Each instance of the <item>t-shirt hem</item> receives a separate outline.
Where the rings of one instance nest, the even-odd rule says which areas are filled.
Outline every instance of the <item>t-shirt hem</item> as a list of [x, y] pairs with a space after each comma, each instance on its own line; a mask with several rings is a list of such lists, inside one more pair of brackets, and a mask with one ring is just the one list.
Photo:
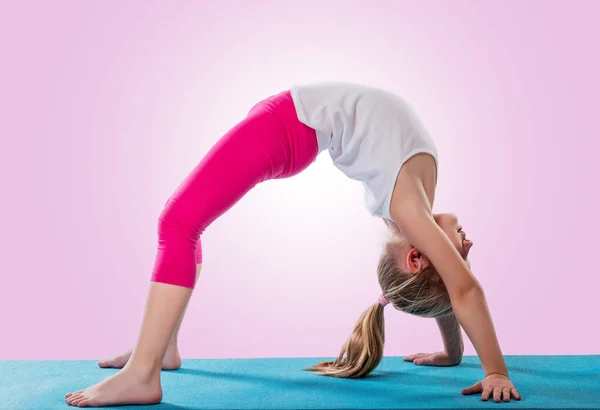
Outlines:
[[289, 91], [293, 101], [297, 117], [300, 122], [310, 128], [315, 129], [315, 131], [319, 153], [329, 148], [329, 141], [331, 138], [320, 130], [316, 129], [308, 122], [307, 118], [306, 113], [302, 104], [301, 98], [299, 94], [299, 89], [296, 87], [291, 87]]

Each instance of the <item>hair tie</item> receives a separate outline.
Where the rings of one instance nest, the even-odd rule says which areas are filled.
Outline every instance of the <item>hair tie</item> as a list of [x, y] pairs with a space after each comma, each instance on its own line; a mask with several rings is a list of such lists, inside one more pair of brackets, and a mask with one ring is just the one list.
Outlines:
[[384, 308], [389, 302], [389, 301], [382, 293], [379, 297], [378, 301]]

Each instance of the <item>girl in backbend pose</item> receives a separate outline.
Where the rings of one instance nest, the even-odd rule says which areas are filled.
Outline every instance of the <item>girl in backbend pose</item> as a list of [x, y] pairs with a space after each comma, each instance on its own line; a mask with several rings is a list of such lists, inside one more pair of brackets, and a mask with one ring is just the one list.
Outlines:
[[259, 102], [240, 123], [223, 136], [175, 191], [160, 215], [158, 227], [158, 248], [142, 326], [134, 350], [98, 364], [103, 367], [123, 367], [120, 371], [96, 385], [66, 395], [67, 403], [78, 407], [126, 404], [153, 404], [162, 400], [160, 368], [177, 369], [181, 364], [176, 342], [179, 326], [199, 273], [202, 260], [200, 236], [213, 221], [229, 209], [257, 184], [266, 180], [288, 178], [306, 169], [321, 151], [328, 150], [335, 166], [350, 178], [364, 183], [366, 208], [374, 216], [383, 218], [395, 236], [385, 247], [378, 266], [378, 277], [382, 292], [380, 299], [365, 311], [335, 361], [318, 363], [307, 369], [326, 376], [359, 378], [374, 370], [383, 356], [384, 332], [383, 309], [389, 303], [396, 309], [419, 316], [437, 318], [445, 346], [445, 352], [415, 355], [404, 358], [417, 364], [454, 365], [462, 359], [461, 325], [472, 342], [480, 359], [484, 373], [484, 379], [463, 390], [463, 394], [481, 393], [484, 401], [492, 395], [495, 401], [521, 398], [510, 380], [481, 285], [471, 272], [467, 256], [472, 245], [453, 214], [437, 215], [432, 213], [437, 181], [437, 149], [426, 129], [409, 104], [400, 97], [380, 89], [350, 83], [318, 83], [297, 86]]

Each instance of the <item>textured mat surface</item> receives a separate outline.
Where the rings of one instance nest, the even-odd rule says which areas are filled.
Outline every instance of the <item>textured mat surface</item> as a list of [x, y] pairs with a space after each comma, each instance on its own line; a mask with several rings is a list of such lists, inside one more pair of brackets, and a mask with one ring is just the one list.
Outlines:
[[[417, 366], [403, 361], [401, 357], [385, 357], [381, 364], [368, 378], [355, 380], [324, 377], [300, 370], [324, 358], [220, 359], [187, 359], [179, 371], [163, 371], [162, 376], [164, 395], [162, 404], [152, 406], [127, 406], [128, 409], [410, 409], [491, 408], [564, 409], [600, 409], [600, 355], [592, 356], [505, 356], [511, 377], [523, 397], [521, 401], [507, 403], [481, 402], [480, 395], [462, 396], [460, 390], [480, 380], [482, 373], [477, 357], [467, 356], [458, 367], [442, 368]], [[0, 361], [0, 408], [20, 410], [33, 409], [68, 409], [63, 397], [66, 392], [81, 389], [104, 379], [118, 370], [98, 368], [95, 361]]]

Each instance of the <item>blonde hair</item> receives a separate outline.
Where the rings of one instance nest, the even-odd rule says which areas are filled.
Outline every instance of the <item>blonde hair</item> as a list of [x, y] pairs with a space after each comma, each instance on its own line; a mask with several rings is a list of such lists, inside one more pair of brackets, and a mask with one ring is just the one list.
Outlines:
[[[398, 310], [418, 316], [431, 318], [449, 315], [452, 311], [449, 295], [440, 276], [432, 265], [427, 266], [419, 272], [415, 274], [403, 271], [399, 262], [400, 243], [393, 240], [386, 243], [378, 264], [378, 278], [384, 297]], [[335, 361], [321, 362], [303, 370], [313, 371], [318, 375], [345, 378], [360, 378], [366, 376], [377, 367], [383, 357], [385, 337], [384, 314], [384, 307], [378, 302], [368, 308], [359, 318], [350, 337], [343, 346], [339, 355]]]

